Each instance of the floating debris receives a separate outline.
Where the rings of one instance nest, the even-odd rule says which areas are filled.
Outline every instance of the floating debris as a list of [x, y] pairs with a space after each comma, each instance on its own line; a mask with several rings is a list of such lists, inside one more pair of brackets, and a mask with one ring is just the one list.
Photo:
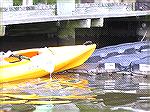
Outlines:
[[67, 103], [71, 103], [71, 101], [67, 100], [65, 101], [30, 101], [25, 104], [35, 104], [33, 105], [38, 104], [47, 104], [45, 105], [50, 104], [60, 104], [64, 103], [62, 104]]
[[11, 101], [13, 100], [9, 101], [10, 100], [6, 101], [0, 101], [1, 106], [2, 105], [7, 104], [20, 104], [25, 103], [29, 100], [19, 100]]

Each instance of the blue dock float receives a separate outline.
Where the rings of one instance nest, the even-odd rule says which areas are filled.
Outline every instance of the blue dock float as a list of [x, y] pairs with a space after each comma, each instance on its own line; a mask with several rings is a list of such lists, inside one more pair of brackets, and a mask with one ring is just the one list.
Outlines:
[[[146, 61], [147, 58], [145, 57], [150, 57], [150, 41], [142, 41], [144, 42], [139, 42], [127, 43], [116, 45], [105, 47], [98, 49], [95, 50], [95, 51], [89, 59], [82, 65], [73, 69], [69, 70], [68, 71], [68, 72], [85, 73], [89, 74], [93, 73], [96, 74], [109, 73], [113, 73], [115, 72], [120, 73], [118, 72], [125, 73], [133, 73], [136, 69], [137, 68], [133, 66], [135, 66], [137, 62], [140, 62], [148, 65], [144, 65], [148, 67], [150, 62], [146, 63], [143, 62]], [[149, 72], [142, 72], [147, 74]], [[136, 73], [140, 73], [140, 72], [136, 72]], [[139, 60], [144, 60], [142, 61]]]

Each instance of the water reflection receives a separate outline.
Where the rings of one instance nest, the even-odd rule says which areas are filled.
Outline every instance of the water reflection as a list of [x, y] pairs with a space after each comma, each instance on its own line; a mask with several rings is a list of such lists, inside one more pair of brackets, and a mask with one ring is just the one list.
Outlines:
[[135, 111], [139, 110], [146, 111], [150, 110], [149, 102], [150, 104], [150, 84], [149, 79], [138, 76], [125, 75], [119, 74], [102, 74], [98, 75], [78, 74], [57, 74], [53, 75], [50, 81], [49, 76], [41, 78], [35, 79], [31, 79], [24, 81], [13, 82], [0, 84], [0, 104], [1, 102], [0, 110], [3, 112], [17, 112], [47, 112], [80, 112], [94, 111], [92, 112], [107, 111]]

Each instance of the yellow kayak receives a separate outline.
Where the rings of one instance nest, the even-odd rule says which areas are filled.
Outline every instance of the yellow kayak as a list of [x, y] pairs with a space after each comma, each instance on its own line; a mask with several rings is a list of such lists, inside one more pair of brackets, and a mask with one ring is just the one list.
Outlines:
[[91, 56], [94, 51], [96, 47], [95, 43], [91, 45], [84, 45], [64, 46], [58, 47], [40, 48], [30, 49], [15, 51], [8, 57], [1, 55], [0, 60], [0, 83], [5, 82], [18, 80], [23, 79], [36, 78], [41, 77], [47, 75], [51, 73], [58, 72], [73, 68], [78, 66], [82, 64]]

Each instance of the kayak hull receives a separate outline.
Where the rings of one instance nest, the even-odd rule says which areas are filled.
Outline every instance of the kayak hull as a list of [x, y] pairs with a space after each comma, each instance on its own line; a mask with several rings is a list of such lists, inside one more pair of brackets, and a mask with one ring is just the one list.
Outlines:
[[[92, 45], [82, 45], [68, 46], [54, 47], [50, 47], [48, 48], [51, 54], [52, 56], [53, 54], [54, 68], [53, 73], [59, 72], [76, 67], [82, 64], [91, 56], [94, 51], [96, 47], [96, 45], [94, 44]], [[23, 59], [23, 60], [13, 63], [5, 63], [1, 62], [0, 65], [0, 83], [5, 82], [13, 81], [23, 79], [36, 78], [44, 76], [50, 74], [50, 72], [46, 70], [35, 64], [29, 60]], [[14, 51], [13, 54], [17, 54], [25, 56], [31, 58], [37, 55], [41, 50], [40, 48], [36, 48], [34, 49], [28, 49], [24, 50]], [[50, 56], [49, 56], [50, 58], [52, 57]]]

